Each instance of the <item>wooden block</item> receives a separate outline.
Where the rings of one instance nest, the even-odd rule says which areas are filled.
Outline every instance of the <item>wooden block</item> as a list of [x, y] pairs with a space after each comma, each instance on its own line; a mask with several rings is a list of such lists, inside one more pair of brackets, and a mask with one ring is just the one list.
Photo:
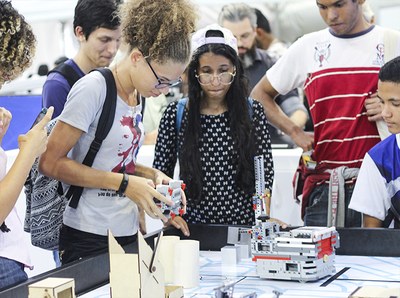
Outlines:
[[73, 278], [54, 278], [50, 277], [37, 282], [32, 284], [28, 286], [29, 290], [29, 298], [75, 298], [75, 284]]
[[400, 288], [386, 288], [374, 286], [364, 286], [356, 289], [349, 297], [350, 298], [385, 298], [400, 297]]
[[183, 288], [182, 286], [165, 286], [165, 298], [182, 298], [184, 297]]

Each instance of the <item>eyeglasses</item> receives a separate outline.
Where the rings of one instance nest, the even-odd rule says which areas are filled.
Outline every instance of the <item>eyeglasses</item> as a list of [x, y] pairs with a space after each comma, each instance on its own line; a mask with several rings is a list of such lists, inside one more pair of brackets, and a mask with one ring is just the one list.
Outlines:
[[207, 73], [203, 73], [198, 75], [196, 74], [195, 76], [200, 84], [203, 85], [207, 85], [211, 84], [214, 80], [214, 78], [217, 78], [219, 83], [223, 85], [228, 85], [232, 83], [236, 74], [235, 70], [233, 73], [229, 72], [223, 72], [217, 75], [212, 75]]
[[155, 85], [156, 90], [157, 89], [163, 89], [168, 87], [172, 87], [177, 85], [181, 83], [182, 82], [182, 78], [180, 76], [177, 80], [173, 80], [168, 82], [163, 82], [156, 73], [151, 65], [148, 60], [147, 61], [148, 56], [144, 57], [144, 58], [151, 70], [159, 83]]

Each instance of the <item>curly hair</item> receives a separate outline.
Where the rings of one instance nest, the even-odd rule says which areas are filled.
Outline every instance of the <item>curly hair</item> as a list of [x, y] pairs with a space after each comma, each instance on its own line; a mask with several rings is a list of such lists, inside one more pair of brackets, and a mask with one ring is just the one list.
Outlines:
[[194, 7], [186, 0], [132, 0], [124, 3], [121, 7], [121, 18], [122, 36], [124, 40], [132, 49], [136, 47], [146, 56], [158, 63], [162, 64], [168, 60], [176, 62], [188, 62], [190, 55], [190, 35], [195, 29], [196, 15]]
[[202, 176], [197, 173], [202, 173], [200, 160], [199, 141], [201, 136], [200, 107], [203, 95], [202, 89], [195, 75], [199, 67], [199, 60], [202, 55], [209, 52], [218, 55], [224, 56], [232, 62], [236, 70], [236, 75], [226, 95], [226, 102], [228, 109], [231, 129], [235, 146], [235, 150], [236, 156], [232, 157], [236, 160], [237, 170], [237, 176], [234, 178], [238, 186], [247, 194], [251, 196], [254, 190], [254, 170], [253, 165], [254, 147], [254, 130], [249, 117], [243, 117], [243, 114], [248, 115], [247, 92], [248, 88], [242, 65], [236, 53], [231, 47], [221, 44], [209, 44], [199, 47], [193, 54], [188, 67], [188, 76], [189, 94], [187, 122], [187, 126], [184, 133], [184, 138], [183, 145], [179, 154], [181, 177], [185, 177], [188, 197], [196, 202], [200, 201], [202, 197]]
[[36, 49], [36, 40], [31, 27], [25, 20], [25, 19], [17, 10], [12, 7], [11, 2], [4, 0], [0, 0], [0, 13], [1, 17], [0, 22], [0, 72], [2, 81], [8, 81], [14, 79], [30, 66]]

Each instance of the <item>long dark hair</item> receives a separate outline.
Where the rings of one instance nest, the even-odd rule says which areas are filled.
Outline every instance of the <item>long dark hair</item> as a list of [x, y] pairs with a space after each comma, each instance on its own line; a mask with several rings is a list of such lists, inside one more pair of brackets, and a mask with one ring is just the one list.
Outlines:
[[237, 174], [235, 180], [239, 188], [247, 194], [251, 195], [254, 191], [254, 171], [253, 167], [254, 147], [254, 133], [251, 119], [249, 117], [247, 96], [248, 92], [247, 81], [243, 73], [243, 68], [236, 52], [229, 46], [222, 44], [206, 44], [197, 49], [193, 54], [188, 67], [188, 83], [189, 87], [188, 98], [188, 110], [186, 128], [183, 135], [184, 136], [183, 143], [179, 154], [181, 177], [185, 180], [187, 187], [188, 200], [193, 200], [197, 203], [202, 199], [202, 180], [205, 175], [202, 171], [200, 156], [200, 148], [199, 140], [201, 136], [200, 109], [203, 94], [202, 89], [195, 75], [199, 67], [199, 58], [205, 53], [210, 52], [216, 55], [220, 55], [225, 57], [231, 61], [236, 69], [236, 75], [227, 93], [225, 98], [228, 110], [233, 141], [237, 155], [233, 158], [236, 160]]

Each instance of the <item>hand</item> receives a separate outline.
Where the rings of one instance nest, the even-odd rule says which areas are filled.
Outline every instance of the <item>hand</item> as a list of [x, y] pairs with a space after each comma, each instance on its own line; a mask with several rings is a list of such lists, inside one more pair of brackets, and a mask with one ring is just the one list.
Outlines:
[[[159, 170], [155, 169], [154, 170], [154, 176], [153, 181], [154, 181], [156, 185], [161, 184], [168, 184], [171, 179], [172, 181], [172, 178], [171, 178]], [[181, 190], [181, 194], [182, 208], [184, 211], [184, 215], [186, 212], [186, 207], [187, 203], [186, 196], [183, 190]]]
[[187, 224], [185, 220], [180, 216], [175, 216], [174, 219], [169, 219], [165, 226], [171, 225], [180, 230], [181, 230], [184, 235], [188, 237], [189, 235], [190, 237], [190, 232]]
[[314, 141], [314, 133], [310, 132], [306, 132], [299, 128], [300, 129], [296, 129], [296, 131], [290, 135], [290, 136], [297, 146], [301, 147], [304, 151], [307, 151], [312, 150]]
[[369, 122], [382, 120], [382, 116], [381, 115], [382, 111], [382, 107], [379, 98], [377, 97], [377, 93], [375, 93], [365, 100], [364, 105], [366, 109]]
[[153, 180], [155, 184], [155, 185], [162, 184], [168, 184], [171, 179], [172, 181], [172, 178], [171, 178], [159, 170], [155, 169], [153, 169], [154, 171], [154, 175]]
[[47, 145], [47, 130], [46, 125], [51, 119], [54, 109], [52, 106], [47, 111], [46, 115], [44, 116], [42, 120], [38, 123], [30, 130], [26, 134], [18, 136], [18, 144], [20, 150], [26, 150], [32, 154], [36, 157], [43, 153], [46, 149]]
[[282, 221], [278, 219], [274, 218], [270, 218], [269, 221], [274, 222], [279, 224], [282, 229], [286, 229], [289, 225]]
[[145, 214], [144, 210], [139, 207], [138, 206], [139, 214], [139, 230], [143, 235], [147, 234], [147, 230]]
[[6, 109], [2, 107], [0, 107], [0, 144], [9, 127], [12, 117], [12, 116], [11, 112]]
[[170, 206], [174, 203], [166, 198], [154, 189], [154, 183], [150, 180], [145, 178], [132, 175], [129, 175], [129, 180], [125, 195], [138, 205], [138, 207], [142, 209], [151, 217], [156, 219], [160, 219], [164, 222], [167, 222], [168, 220], [154, 202], [153, 198], [163, 202]]

